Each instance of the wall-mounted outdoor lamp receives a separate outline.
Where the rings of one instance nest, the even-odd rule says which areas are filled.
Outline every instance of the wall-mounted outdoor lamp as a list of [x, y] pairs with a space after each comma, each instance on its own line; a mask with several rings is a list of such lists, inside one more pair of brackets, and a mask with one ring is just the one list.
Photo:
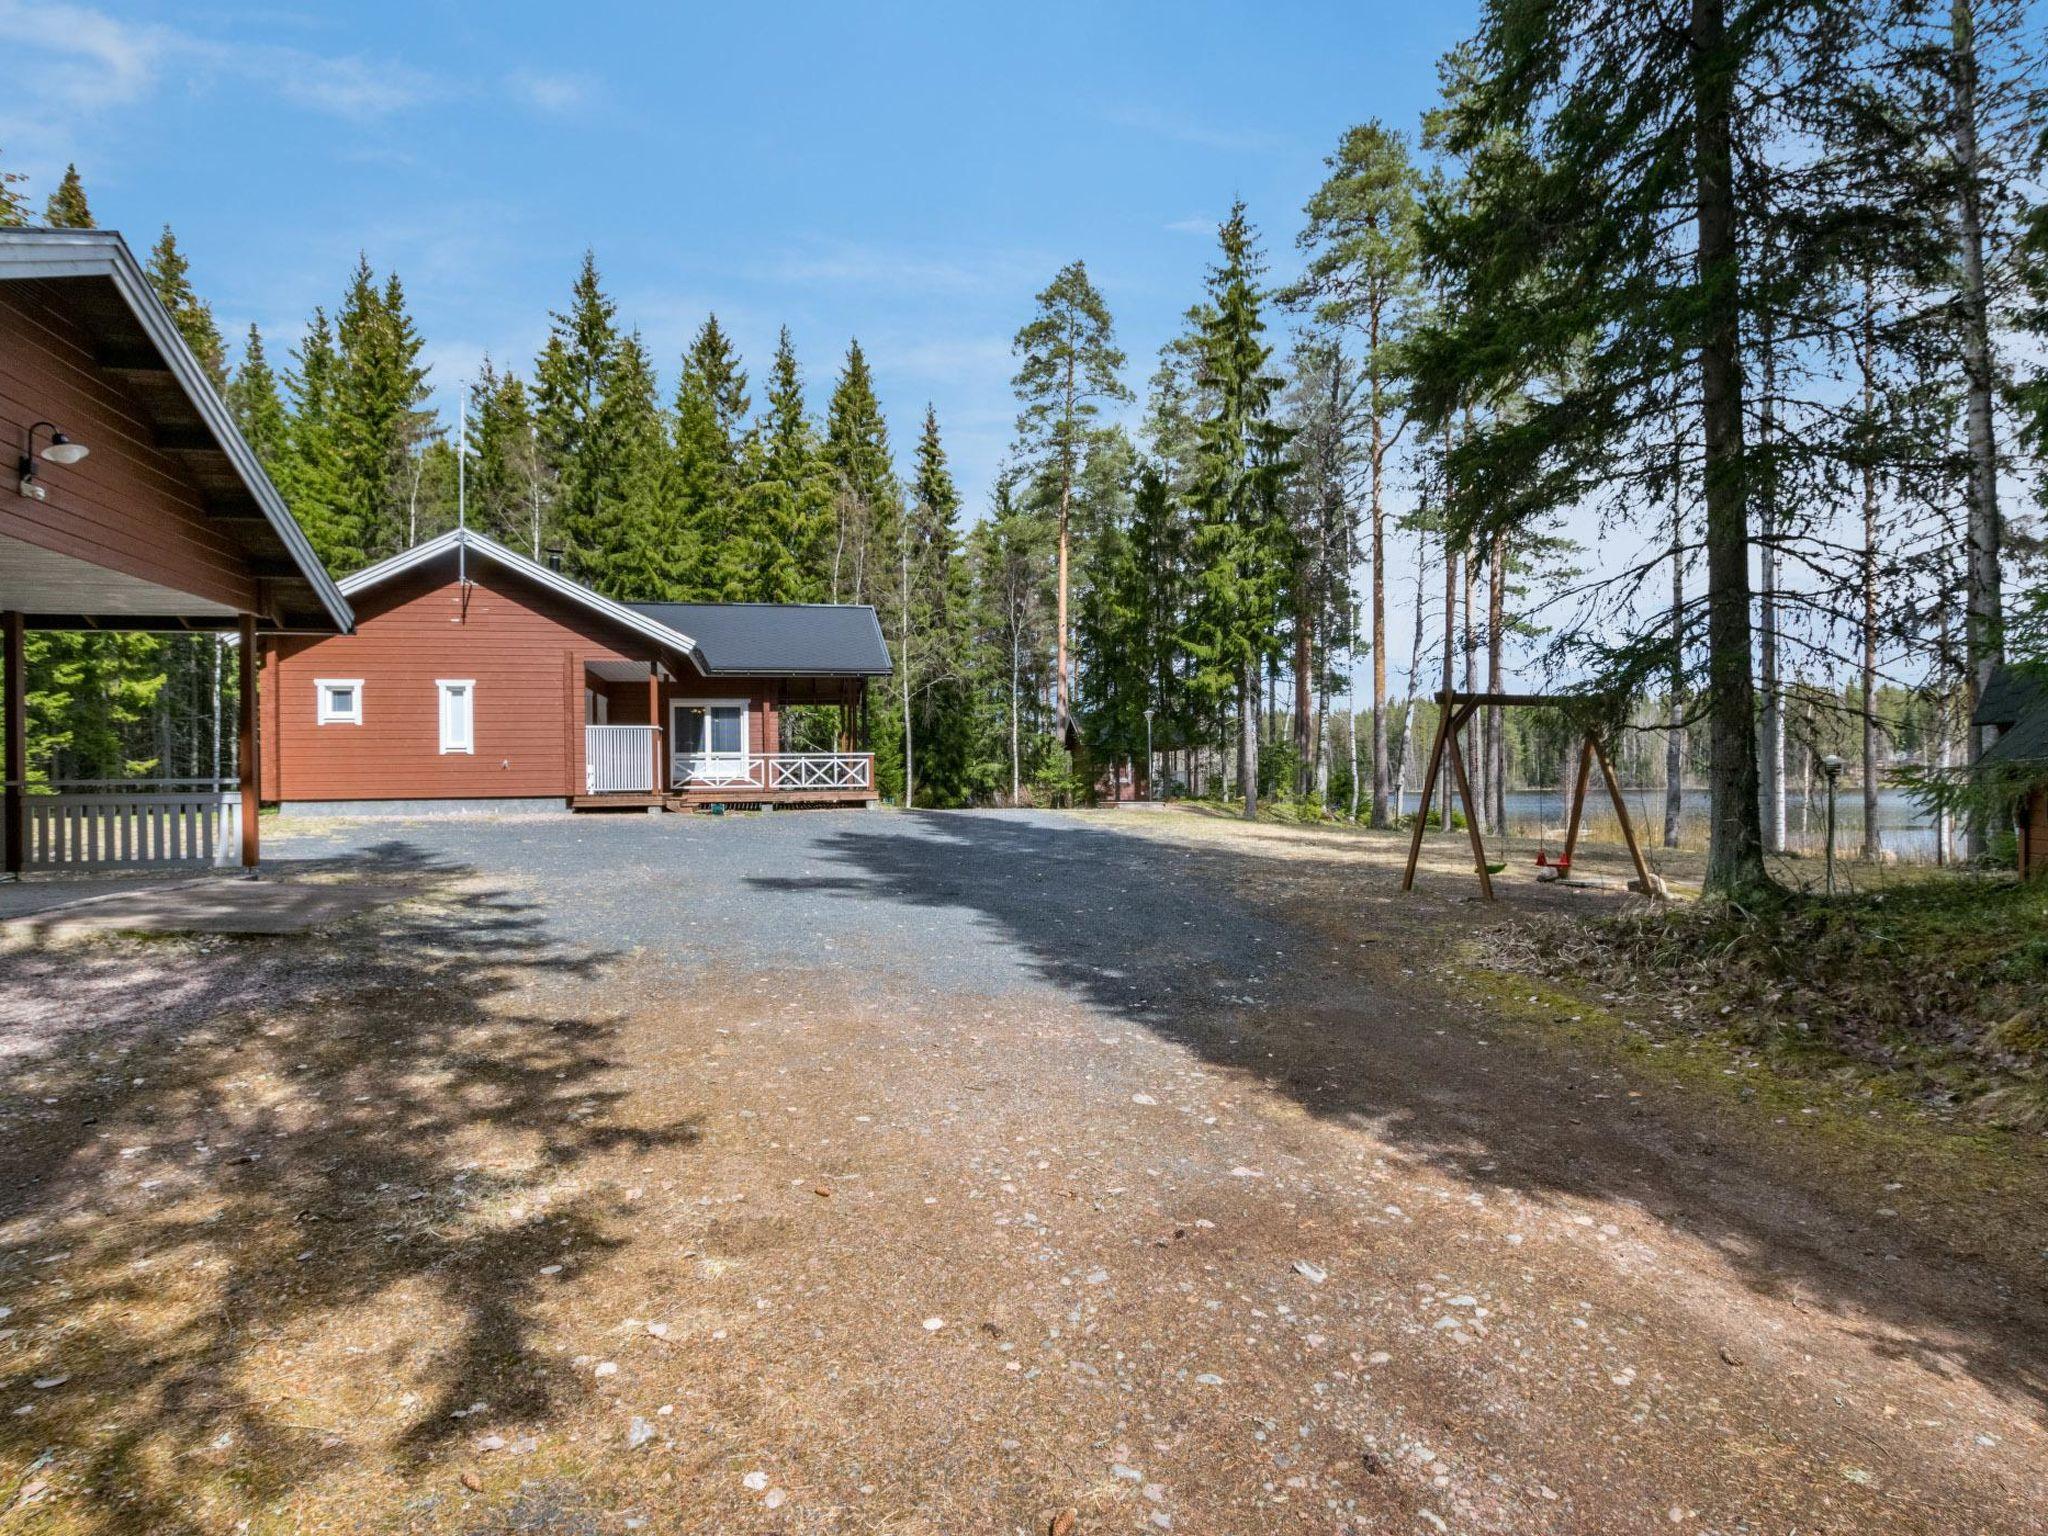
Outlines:
[[[18, 464], [19, 493], [37, 500], [44, 500], [45, 490], [36, 474], [36, 459], [63, 466], [73, 465], [88, 457], [89, 449], [85, 444], [74, 441], [49, 421], [38, 421], [29, 427], [23, 452]], [[38, 455], [35, 446], [36, 434], [44, 428], [49, 428], [50, 439]]]

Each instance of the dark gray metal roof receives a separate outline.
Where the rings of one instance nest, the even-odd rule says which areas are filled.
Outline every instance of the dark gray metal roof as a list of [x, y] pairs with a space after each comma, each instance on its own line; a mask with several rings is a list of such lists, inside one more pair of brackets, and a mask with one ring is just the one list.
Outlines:
[[2048, 670], [2018, 665], [2005, 665], [1994, 669], [1974, 713], [1973, 724], [2010, 727], [2031, 714], [2048, 710]]
[[891, 663], [875, 609], [866, 605], [790, 604], [632, 603], [625, 606], [691, 638], [698, 644], [698, 661], [709, 675], [758, 675], [879, 676], [891, 673]]
[[1974, 716], [1974, 724], [2000, 727], [1998, 739], [1979, 757], [1979, 766], [2048, 762], [2048, 678], [2038, 668], [2008, 665], [1996, 669], [1987, 685]]

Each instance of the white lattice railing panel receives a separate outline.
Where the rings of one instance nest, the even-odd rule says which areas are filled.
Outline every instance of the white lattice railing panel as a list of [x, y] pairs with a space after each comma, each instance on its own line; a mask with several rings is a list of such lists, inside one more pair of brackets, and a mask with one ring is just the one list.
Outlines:
[[677, 754], [672, 759], [673, 783], [677, 789], [702, 791], [717, 790], [802, 793], [815, 792], [873, 793], [873, 754], [863, 753], [697, 754]]

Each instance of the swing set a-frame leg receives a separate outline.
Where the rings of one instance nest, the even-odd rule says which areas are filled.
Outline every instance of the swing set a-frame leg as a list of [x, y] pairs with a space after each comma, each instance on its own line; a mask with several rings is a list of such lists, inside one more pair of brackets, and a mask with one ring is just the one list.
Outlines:
[[1594, 751], [1593, 736], [1589, 733], [1582, 742], [1570, 806], [1566, 837], [1559, 863], [1567, 872], [1571, 866], [1581, 826], [1585, 801], [1588, 790]]
[[1483, 899], [1490, 902], [1495, 900], [1476, 808], [1463, 754], [1459, 745], [1459, 734], [1475, 706], [1467, 705], [1454, 717], [1447, 743], [1455, 780], [1464, 807], [1477, 876]]
[[1447, 731], [1451, 720], [1450, 698], [1446, 695], [1439, 695], [1442, 703], [1438, 728], [1434, 735], [1428, 767], [1421, 784], [1420, 799], [1415, 816], [1409, 852], [1401, 888], [1405, 892], [1412, 889], [1437, 776], [1442, 764]]
[[1620, 828], [1638, 876], [1640, 891], [1654, 901], [1657, 895], [1613, 766], [1604, 747], [1597, 738], [1589, 736], [1589, 744], [1597, 755], [1604, 779], [1617, 814]]

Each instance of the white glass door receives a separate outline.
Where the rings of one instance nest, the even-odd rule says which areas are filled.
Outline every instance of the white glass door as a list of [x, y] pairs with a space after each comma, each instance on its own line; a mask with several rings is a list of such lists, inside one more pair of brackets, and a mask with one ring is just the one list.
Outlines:
[[748, 778], [747, 706], [743, 701], [674, 702], [671, 715], [672, 747], [679, 783], [732, 784]]

